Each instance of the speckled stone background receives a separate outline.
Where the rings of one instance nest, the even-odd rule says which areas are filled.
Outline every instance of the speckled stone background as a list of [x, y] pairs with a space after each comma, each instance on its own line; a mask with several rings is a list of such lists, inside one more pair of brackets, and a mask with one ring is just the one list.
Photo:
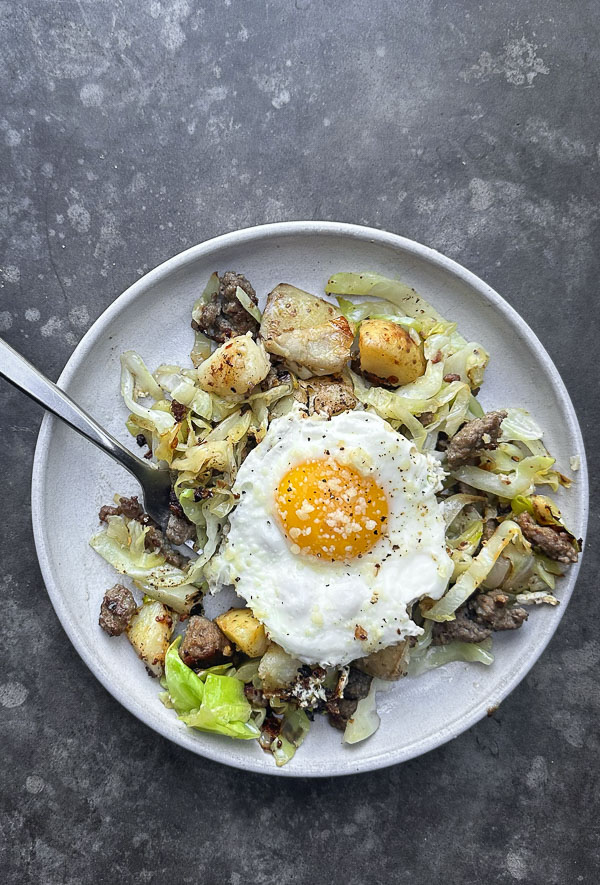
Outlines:
[[[0, 5], [0, 194], [1, 244], [0, 329], [4, 337], [55, 379], [80, 337], [112, 299], [145, 271], [183, 248], [219, 233], [261, 222], [303, 218], [348, 220], [389, 229], [434, 246], [483, 276], [517, 308], [541, 337], [570, 388], [596, 466], [598, 399], [599, 162], [600, 158], [599, 17], [596, 0], [501, 0], [494, 4], [432, 0], [226, 0], [199, 4], [193, 0], [1, 0]], [[158, 737], [120, 708], [80, 662], [54, 615], [40, 579], [30, 526], [29, 477], [40, 412], [3, 383], [0, 389], [3, 452], [1, 738], [2, 757], [1, 880], [10, 884], [82, 885], [101, 883], [344, 883], [597, 883], [600, 879], [598, 737], [600, 678], [598, 556], [593, 547], [598, 506], [593, 507], [591, 541], [574, 600], [544, 658], [496, 714], [444, 748], [410, 763], [374, 774], [321, 782], [262, 779], [194, 757]]]

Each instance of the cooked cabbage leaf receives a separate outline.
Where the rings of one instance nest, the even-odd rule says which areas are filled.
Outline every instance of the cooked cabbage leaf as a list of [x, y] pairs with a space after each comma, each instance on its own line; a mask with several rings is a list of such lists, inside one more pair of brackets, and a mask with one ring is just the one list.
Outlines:
[[490, 572], [494, 564], [507, 545], [516, 537], [522, 537], [520, 527], [511, 520], [506, 520], [497, 529], [476, 557], [474, 557], [471, 564], [444, 596], [429, 609], [422, 608], [423, 616], [429, 619], [440, 622], [454, 620], [456, 609], [471, 596]]
[[241, 739], [251, 739], [259, 737], [259, 729], [254, 723], [249, 721], [251, 714], [251, 707], [244, 694], [243, 683], [231, 675], [223, 675], [223, 671], [232, 665], [221, 665], [210, 668], [199, 675], [184, 664], [177, 652], [182, 638], [178, 637], [170, 646], [165, 657], [165, 680], [169, 698], [180, 719], [190, 726], [205, 731], [214, 732]]
[[262, 315], [257, 305], [253, 302], [249, 296], [242, 288], [238, 286], [235, 293], [237, 299], [247, 312], [260, 324], [262, 320]]
[[178, 366], [163, 364], [155, 371], [154, 376], [162, 391], [167, 392], [173, 399], [189, 408], [197, 415], [209, 421], [212, 419], [214, 411], [213, 406], [213, 395], [201, 389], [194, 384], [195, 373], [190, 370], [183, 370]]
[[169, 647], [165, 657], [165, 676], [166, 686], [172, 705], [178, 714], [188, 713], [199, 708], [202, 702], [204, 694], [204, 684], [197, 674], [182, 661], [178, 650], [182, 640], [180, 635]]
[[485, 500], [484, 496], [478, 496], [469, 494], [459, 493], [445, 498], [442, 502], [442, 506], [445, 524], [448, 530], [456, 518], [466, 506], [474, 503], [478, 503]]
[[281, 767], [289, 762], [293, 757], [298, 747], [302, 744], [310, 728], [310, 721], [305, 711], [295, 705], [284, 702], [276, 706], [279, 713], [283, 713], [282, 723], [280, 733], [270, 744], [268, 748], [274, 757], [277, 767]]
[[185, 724], [203, 731], [216, 733], [239, 739], [254, 739], [259, 737], [260, 731], [256, 724], [251, 721], [252, 708], [245, 696], [243, 683], [232, 676], [220, 675], [210, 672], [206, 676], [200, 708], [183, 714], [179, 717]]
[[363, 698], [359, 701], [356, 709], [345, 728], [343, 738], [343, 743], [354, 744], [364, 740], [376, 732], [380, 724], [380, 718], [377, 712], [376, 705], [376, 695], [378, 684], [378, 680], [373, 678], [367, 697]]
[[[536, 485], [545, 483], [552, 484], [550, 469], [554, 463], [554, 458], [539, 456], [530, 456], [517, 463], [513, 462], [514, 470], [509, 474], [495, 474], [489, 471], [473, 466], [464, 466], [452, 471], [452, 476], [458, 480], [478, 489], [505, 499], [512, 499], [520, 495], [530, 495], [534, 490]], [[485, 455], [495, 455], [494, 451]]]
[[533, 440], [541, 440], [543, 436], [543, 431], [526, 410], [518, 408], [510, 408], [506, 410], [508, 415], [502, 420], [500, 441], [511, 441], [515, 440], [527, 443]]
[[397, 280], [390, 279], [378, 274], [366, 272], [364, 273], [338, 273], [331, 276], [326, 285], [325, 290], [327, 294], [376, 297], [389, 302], [399, 308], [408, 316], [419, 319], [424, 322], [428, 320], [430, 326], [438, 322], [445, 322], [444, 318], [426, 301], [420, 297], [413, 288]]
[[394, 305], [379, 299], [366, 302], [354, 302], [338, 296], [338, 305], [343, 315], [351, 324], [356, 326], [366, 319], [383, 319], [413, 329], [418, 332], [422, 328], [419, 320], [412, 317], [402, 315], [399, 309]]
[[149, 596], [182, 614], [189, 613], [200, 591], [200, 587], [194, 583], [194, 576], [189, 572], [167, 563], [162, 553], [145, 551], [141, 546], [148, 530], [135, 520], [128, 520], [122, 516], [109, 517], [107, 529], [98, 533], [90, 541], [91, 547], [119, 572], [132, 578], [140, 589]]
[[138, 397], [151, 396], [155, 399], [161, 399], [163, 394], [161, 389], [145, 365], [141, 357], [135, 351], [126, 351], [121, 357], [121, 393], [124, 401], [128, 408], [137, 418], [140, 426], [155, 433], [160, 436], [173, 428], [176, 422], [170, 412], [148, 408], [138, 404]]
[[468, 643], [456, 641], [440, 646], [429, 646], [421, 651], [414, 649], [411, 653], [408, 665], [408, 677], [416, 677], [425, 672], [455, 661], [462, 661], [470, 663], [478, 662], [488, 666], [493, 663], [494, 657], [491, 651], [492, 645], [492, 639], [487, 639], [480, 643]]

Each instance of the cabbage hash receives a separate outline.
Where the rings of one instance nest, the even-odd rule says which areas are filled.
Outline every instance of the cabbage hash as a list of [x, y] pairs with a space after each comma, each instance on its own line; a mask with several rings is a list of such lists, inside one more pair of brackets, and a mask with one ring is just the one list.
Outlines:
[[[407, 284], [372, 273], [335, 273], [325, 285], [325, 299], [284, 283], [269, 292], [262, 313], [253, 287], [242, 274], [214, 272], [192, 310], [193, 345], [188, 366], [161, 364], [151, 372], [139, 354], [129, 350], [121, 356], [121, 393], [129, 414], [125, 425], [148, 457], [172, 470], [171, 518], [164, 532], [145, 514], [137, 499], [120, 496], [100, 511], [101, 528], [90, 544], [123, 578], [102, 599], [99, 625], [112, 636], [123, 634], [162, 688], [160, 699], [188, 727], [237, 739], [255, 740], [281, 767], [292, 758], [319, 713], [351, 744], [369, 738], [379, 727], [375, 693], [384, 684], [459, 661], [491, 666], [493, 633], [522, 628], [532, 606], [558, 604], [556, 581], [577, 558], [581, 544], [565, 526], [551, 494], [572, 481], [557, 470], [534, 418], [516, 404], [504, 403], [485, 413], [478, 399], [489, 357], [482, 344], [468, 340]], [[214, 618], [205, 617], [204, 601], [226, 589], [235, 604]]]

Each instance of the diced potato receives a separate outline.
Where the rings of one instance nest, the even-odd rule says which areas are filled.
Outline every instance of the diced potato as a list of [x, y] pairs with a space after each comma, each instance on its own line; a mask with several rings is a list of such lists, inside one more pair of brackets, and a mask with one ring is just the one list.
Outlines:
[[232, 609], [214, 619], [226, 637], [234, 643], [241, 652], [253, 658], [262, 656], [266, 651], [268, 642], [264, 627], [254, 616], [249, 609]]
[[155, 600], [143, 604], [131, 620], [127, 632], [128, 638], [136, 652], [152, 675], [161, 676], [163, 672], [165, 656], [174, 627], [173, 618], [168, 608]]
[[422, 345], [415, 342], [408, 331], [397, 323], [384, 320], [373, 319], [362, 321], [359, 331], [359, 355], [361, 372], [387, 385], [396, 387], [413, 382], [425, 372], [426, 364]]
[[258, 675], [262, 679], [264, 692], [271, 693], [287, 688], [295, 681], [298, 670], [301, 666], [301, 662], [287, 654], [280, 646], [271, 641], [259, 664]]
[[197, 368], [198, 385], [204, 390], [224, 397], [243, 396], [266, 377], [271, 367], [270, 360], [262, 344], [254, 341], [250, 333], [232, 338], [221, 346]]
[[267, 351], [283, 358], [290, 369], [302, 378], [308, 378], [312, 375], [326, 375], [340, 372], [348, 361], [354, 334], [347, 321], [335, 306], [313, 295], [288, 284], [280, 284], [269, 294], [263, 314], [260, 333]]
[[408, 667], [408, 661], [410, 646], [408, 641], [404, 640], [398, 644], [380, 650], [355, 662], [355, 666], [372, 676], [385, 680], [394, 681], [406, 676]]

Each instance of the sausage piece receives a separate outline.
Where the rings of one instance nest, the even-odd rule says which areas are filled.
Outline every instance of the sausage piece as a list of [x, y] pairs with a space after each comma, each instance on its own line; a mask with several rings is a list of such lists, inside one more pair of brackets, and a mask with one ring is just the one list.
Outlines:
[[502, 420], [507, 416], [507, 411], [493, 411], [486, 414], [481, 418], [472, 420], [463, 426], [449, 442], [446, 452], [448, 468], [453, 470], [469, 462], [478, 452], [497, 448]]
[[110, 636], [117, 636], [124, 633], [137, 609], [134, 598], [130, 590], [121, 584], [116, 584], [105, 593], [101, 606], [99, 620], [100, 627]]
[[349, 721], [355, 712], [358, 705], [358, 701], [368, 696], [371, 687], [372, 677], [352, 666], [349, 671], [348, 680], [344, 688], [342, 698], [333, 698], [327, 702], [326, 707], [330, 724], [339, 730], [344, 731]]
[[202, 616], [193, 616], [189, 619], [186, 632], [179, 649], [179, 653], [182, 660], [187, 666], [197, 669], [201, 669], [222, 663], [233, 655], [233, 647], [216, 623]]
[[120, 496], [118, 505], [116, 507], [108, 505], [101, 507], [99, 514], [100, 521], [106, 522], [109, 516], [118, 515], [122, 515], [130, 519], [140, 520], [144, 515], [143, 509], [138, 500], [138, 496], [133, 496], [129, 498]]
[[577, 561], [578, 553], [568, 532], [560, 526], [539, 526], [529, 513], [525, 511], [518, 516], [516, 520], [522, 530], [524, 537], [551, 559], [565, 563], [572, 563]]
[[443, 645], [456, 641], [471, 643], [480, 643], [491, 636], [492, 632], [518, 629], [528, 617], [527, 611], [522, 607], [509, 605], [509, 597], [498, 588], [485, 593], [479, 592], [457, 609], [455, 620], [434, 624], [432, 630], [432, 645]]
[[203, 305], [196, 314], [191, 326], [196, 330], [203, 332], [207, 337], [221, 344], [231, 338], [251, 332], [254, 338], [258, 335], [259, 324], [245, 309], [236, 296], [236, 290], [239, 286], [249, 297], [252, 302], [257, 305], [258, 300], [254, 289], [245, 276], [229, 271], [219, 277], [220, 286], [218, 290], [207, 303]]
[[309, 414], [315, 413], [325, 415], [330, 418], [345, 411], [353, 410], [356, 406], [357, 400], [350, 385], [338, 375], [331, 376], [310, 378], [301, 385], [306, 388], [309, 395]]
[[470, 616], [467, 606], [463, 604], [456, 612], [455, 620], [438, 623], [434, 622], [432, 630], [432, 645], [445, 645], [454, 641], [473, 643], [479, 643], [491, 636], [492, 631], [490, 627], [479, 624]]
[[187, 541], [196, 537], [196, 526], [188, 521], [187, 519], [183, 519], [171, 513], [167, 525], [165, 535], [167, 540], [172, 544], [176, 546], [182, 545]]
[[519, 628], [528, 617], [528, 612], [522, 607], [508, 605], [509, 597], [498, 588], [485, 593], [480, 593], [473, 597], [469, 605], [475, 619], [478, 623], [495, 631], [513, 630]]

